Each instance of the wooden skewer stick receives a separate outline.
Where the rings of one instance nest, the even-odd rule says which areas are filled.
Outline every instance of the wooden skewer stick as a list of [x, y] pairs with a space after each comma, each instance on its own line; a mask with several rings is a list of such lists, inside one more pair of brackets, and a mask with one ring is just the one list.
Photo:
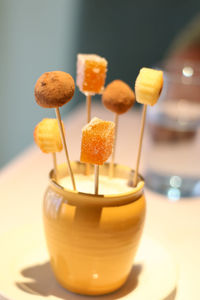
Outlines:
[[91, 100], [92, 96], [91, 95], [87, 95], [86, 98], [87, 112], [87, 123], [89, 123], [91, 119]]
[[145, 125], [146, 113], [147, 108], [147, 104], [144, 104], [143, 109], [142, 116], [141, 127], [140, 134], [139, 145], [138, 149], [137, 158], [136, 167], [133, 180], [133, 186], [135, 187], [137, 185], [137, 181], [139, 165], [140, 161], [142, 145], [144, 129]]
[[112, 178], [114, 173], [114, 163], [115, 157], [116, 143], [117, 139], [118, 125], [119, 116], [116, 112], [115, 114], [115, 121], [114, 119], [115, 126], [114, 141], [113, 150], [110, 164], [109, 165], [109, 177]]
[[56, 153], [54, 151], [52, 154], [53, 159], [54, 171], [55, 176], [55, 180], [57, 180], [57, 176], [58, 172], [57, 165]]
[[95, 179], [95, 195], [98, 195], [99, 183], [99, 165], [94, 165], [94, 169]]
[[[87, 123], [89, 123], [91, 119], [91, 100], [92, 96], [91, 95], [87, 95], [86, 98], [87, 114]], [[88, 162], [86, 165], [85, 174], [86, 176], [90, 175], [90, 165]]]
[[76, 187], [74, 177], [71, 166], [68, 153], [65, 137], [63, 128], [61, 120], [60, 112], [58, 107], [56, 108], [55, 109], [56, 115], [58, 122], [61, 136], [63, 144], [66, 157], [68, 169], [72, 182], [73, 187], [74, 191], [76, 191]]

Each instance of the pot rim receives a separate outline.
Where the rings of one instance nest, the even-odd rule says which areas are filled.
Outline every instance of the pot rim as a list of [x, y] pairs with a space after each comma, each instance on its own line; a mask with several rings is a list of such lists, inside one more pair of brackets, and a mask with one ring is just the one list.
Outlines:
[[[140, 198], [143, 193], [144, 181], [143, 177], [139, 173], [138, 178], [138, 182], [137, 186], [132, 188], [132, 190], [124, 193], [116, 194], [103, 195], [103, 194], [96, 195], [67, 189], [58, 184], [53, 176], [54, 176], [54, 170], [51, 170], [49, 174], [49, 179], [51, 188], [56, 192], [57, 192], [63, 196], [63, 202], [73, 205], [84, 206], [88, 205], [95, 206], [118, 206], [127, 204], [131, 202], [135, 201]], [[118, 177], [127, 178], [127, 183], [131, 175], [132, 178], [135, 172], [131, 168], [124, 165], [118, 164], [114, 164], [114, 173], [118, 175]], [[78, 174], [77, 170], [83, 170], [85, 168], [85, 164], [77, 161], [71, 163], [75, 175], [77, 172]], [[104, 172], [108, 172], [109, 166], [108, 162], [100, 167]], [[62, 164], [57, 167], [63, 171], [63, 167], [66, 173], [67, 168], [66, 164]], [[120, 173], [125, 175], [127, 176], [119, 176]]]

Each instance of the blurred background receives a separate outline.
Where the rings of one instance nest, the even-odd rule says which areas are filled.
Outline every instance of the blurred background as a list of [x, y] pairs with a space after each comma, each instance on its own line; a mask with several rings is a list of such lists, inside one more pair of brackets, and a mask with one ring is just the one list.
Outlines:
[[[198, 41], [200, 35], [199, 24], [200, 0], [170, 0], [166, 1], [152, 0], [112, 0], [108, 1], [76, 0], [0, 0], [0, 105], [0, 169], [2, 167], [33, 142], [33, 130], [35, 126], [43, 117], [54, 116], [54, 111], [40, 108], [35, 102], [33, 90], [37, 78], [46, 71], [61, 70], [68, 72], [75, 78], [76, 74], [76, 53], [95, 53], [105, 57], [108, 61], [108, 74], [106, 83], [119, 78], [133, 86], [139, 70], [142, 66], [154, 66], [170, 56], [175, 60], [177, 53], [179, 58], [184, 55], [189, 59], [200, 60]], [[79, 103], [85, 99], [77, 89], [74, 98], [62, 110], [62, 114], [67, 115]], [[186, 49], [188, 44], [193, 44], [193, 40], [195, 45], [192, 49], [192, 58], [190, 52], [179, 51], [179, 49]]]

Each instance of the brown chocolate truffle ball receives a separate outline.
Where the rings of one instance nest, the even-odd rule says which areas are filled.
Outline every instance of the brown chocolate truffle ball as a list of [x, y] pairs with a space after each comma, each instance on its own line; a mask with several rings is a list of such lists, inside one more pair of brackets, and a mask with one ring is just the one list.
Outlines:
[[107, 85], [102, 95], [102, 101], [105, 107], [113, 112], [117, 113], [118, 114], [122, 114], [129, 110], [134, 103], [135, 99], [135, 95], [132, 89], [124, 82], [120, 80], [114, 80], [114, 81]]
[[75, 84], [73, 79], [71, 75], [67, 73], [60, 71], [53, 71], [51, 72], [47, 72], [41, 75], [37, 81], [36, 83], [34, 93], [35, 91], [35, 98], [37, 103], [41, 106], [47, 108], [53, 108], [62, 106], [71, 100], [74, 94], [75, 88]]

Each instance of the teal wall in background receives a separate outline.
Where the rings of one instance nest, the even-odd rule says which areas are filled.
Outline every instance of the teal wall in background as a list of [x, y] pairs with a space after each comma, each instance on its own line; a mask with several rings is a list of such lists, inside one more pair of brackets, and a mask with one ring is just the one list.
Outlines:
[[80, 19], [78, 39], [78, 48], [80, 52], [87, 53], [89, 52], [98, 53], [108, 59], [108, 67], [107, 82], [119, 78], [127, 82], [133, 87], [137, 75], [140, 68], [144, 66], [149, 67], [155, 66], [159, 62], [168, 54], [168, 49], [172, 42], [200, 11], [200, 0], [169, 0], [165, 1], [159, 0], [101, 0], [99, 1], [86, 0], [80, 1]]
[[[0, 0], [0, 168], [7, 162], [27, 146], [33, 142], [33, 130], [35, 126], [43, 117], [54, 116], [54, 111], [39, 107], [35, 102], [33, 94], [34, 85], [38, 77], [44, 72], [54, 70], [62, 70], [70, 73], [74, 75], [75, 69], [74, 62], [71, 58], [75, 51], [77, 23], [78, 15], [78, 2], [71, 0], [36, 0], [32, 1], [26, 0]], [[69, 103], [61, 112], [68, 110], [73, 103]]]

